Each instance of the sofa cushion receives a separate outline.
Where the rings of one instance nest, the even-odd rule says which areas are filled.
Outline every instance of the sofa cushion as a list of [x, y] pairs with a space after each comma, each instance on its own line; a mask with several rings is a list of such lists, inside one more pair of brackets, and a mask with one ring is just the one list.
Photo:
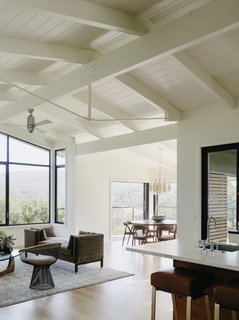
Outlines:
[[29, 229], [35, 230], [39, 232], [39, 239], [37, 240], [42, 241], [47, 240], [47, 238], [46, 233], [44, 229], [36, 228], [31, 228]]
[[61, 247], [63, 248], [60, 248], [59, 254], [59, 258], [63, 259], [61, 260], [69, 261], [67, 260], [66, 260], [62, 257], [67, 256], [71, 257], [72, 255], [72, 251], [69, 250], [65, 247]]
[[48, 244], [57, 242], [61, 243], [61, 248], [60, 246], [59, 254], [66, 255], [70, 255], [72, 254], [72, 250], [68, 249], [68, 244], [69, 242], [67, 238], [55, 237], [50, 237], [45, 240], [41, 241], [37, 244]]
[[41, 229], [40, 232], [40, 240], [43, 241], [41, 240], [46, 240], [47, 238], [47, 237], [46, 233], [44, 229]]
[[71, 249], [68, 248], [68, 243], [69, 243], [68, 239], [64, 239], [64, 241], [63, 241], [60, 249], [59, 254], [64, 255], [71, 256], [72, 254], [73, 248]]
[[56, 237], [56, 235], [54, 231], [53, 226], [48, 226], [50, 227], [44, 227], [45, 233], [47, 238], [52, 237]]
[[79, 231], [79, 235], [82, 235], [91, 233], [92, 232], [84, 231]]

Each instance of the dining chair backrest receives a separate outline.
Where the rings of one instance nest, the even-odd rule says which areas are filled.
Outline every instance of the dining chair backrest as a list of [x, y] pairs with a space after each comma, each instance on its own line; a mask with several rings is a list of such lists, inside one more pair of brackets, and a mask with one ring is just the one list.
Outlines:
[[133, 233], [134, 231], [133, 237], [133, 241], [138, 240], [140, 244], [146, 243], [149, 239], [153, 237], [150, 232], [150, 230], [148, 226], [144, 225], [137, 225], [137, 224], [133, 226]]
[[143, 225], [139, 225], [135, 224], [134, 226], [133, 224], [133, 230], [136, 231], [140, 231], [141, 229], [142, 233], [146, 233], [146, 232], [148, 228], [148, 226]]
[[175, 224], [171, 224], [173, 225], [162, 225], [157, 227], [157, 233], [158, 241], [172, 240], [176, 238], [177, 229], [177, 225]]
[[131, 235], [132, 237], [134, 233], [132, 223], [131, 225], [131, 221], [126, 221], [124, 222], [123, 223], [123, 224], [125, 228], [124, 227], [124, 232], [122, 241], [122, 245], [123, 247], [126, 235], [128, 235], [128, 239], [127, 242], [128, 245]]

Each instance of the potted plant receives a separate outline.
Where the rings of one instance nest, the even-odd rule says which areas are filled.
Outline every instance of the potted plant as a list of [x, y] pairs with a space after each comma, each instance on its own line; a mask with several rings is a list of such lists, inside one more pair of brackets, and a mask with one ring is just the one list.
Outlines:
[[17, 240], [12, 236], [14, 235], [8, 235], [4, 232], [3, 234], [1, 231], [0, 238], [0, 249], [1, 249], [0, 251], [3, 251], [5, 253], [11, 253], [12, 249], [13, 251], [14, 240]]
[[[0, 230], [0, 239], [2, 239], [6, 234], [6, 232]], [[2, 252], [2, 248], [0, 243], [0, 252]]]

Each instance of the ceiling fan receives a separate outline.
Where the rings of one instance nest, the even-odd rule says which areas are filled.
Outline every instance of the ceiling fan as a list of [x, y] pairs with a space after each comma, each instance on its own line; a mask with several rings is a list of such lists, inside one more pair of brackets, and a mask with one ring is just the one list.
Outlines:
[[1, 123], [2, 126], [9, 126], [22, 127], [26, 127], [28, 132], [32, 134], [36, 127], [39, 127], [53, 122], [49, 120], [44, 120], [36, 123], [34, 115], [33, 116], [34, 109], [28, 109], [26, 110], [30, 113], [29, 114], [26, 119], [27, 121], [26, 125], [10, 124], [5, 123]]
[[29, 133], [32, 133], [34, 131], [35, 127], [37, 127], [42, 126], [53, 122], [49, 121], [51, 120], [44, 120], [37, 123], [35, 123], [35, 118], [32, 113], [33, 113], [34, 109], [28, 109], [26, 110], [30, 113], [29, 114], [27, 118], [27, 129]]

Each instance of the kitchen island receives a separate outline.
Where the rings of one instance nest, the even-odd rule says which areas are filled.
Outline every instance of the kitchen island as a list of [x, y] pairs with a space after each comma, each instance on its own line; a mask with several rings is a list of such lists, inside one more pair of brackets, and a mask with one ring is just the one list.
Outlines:
[[[133, 247], [127, 247], [125, 250], [146, 254], [169, 258], [173, 260], [174, 266], [181, 266], [194, 269], [209, 271], [215, 274], [216, 283], [230, 280], [235, 278], [239, 278], [239, 251], [235, 251], [233, 252], [217, 250], [212, 251], [209, 249], [204, 250], [194, 241], [176, 239], [168, 241], [154, 243], [150, 243]], [[204, 320], [205, 318], [204, 302], [203, 298], [201, 298], [193, 301], [192, 312], [192, 320]], [[179, 320], [185, 319], [186, 299], [178, 296], [177, 301], [179, 312]], [[221, 317], [224, 320], [231, 319], [231, 315], [228, 311], [223, 311]], [[209, 288], [209, 294], [211, 302], [211, 308], [213, 314], [213, 309], [212, 288]]]

